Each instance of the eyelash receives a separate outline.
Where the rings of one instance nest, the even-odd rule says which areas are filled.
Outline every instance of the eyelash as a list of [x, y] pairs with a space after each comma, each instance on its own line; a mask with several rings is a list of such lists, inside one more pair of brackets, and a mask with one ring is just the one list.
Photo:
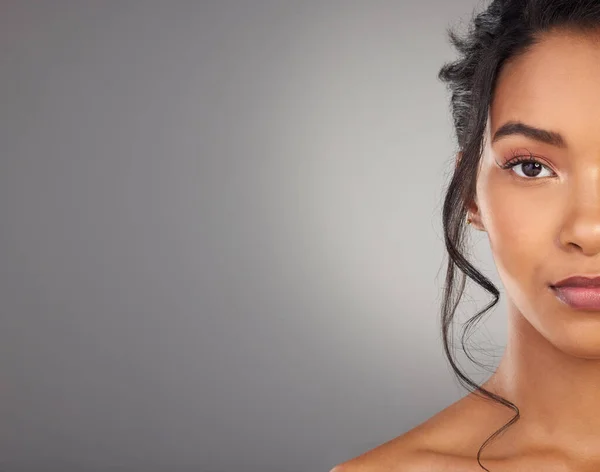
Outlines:
[[[527, 156], [523, 155], [518, 155], [515, 153], [513, 158], [509, 159], [507, 162], [500, 166], [503, 169], [511, 169], [516, 166], [520, 164], [529, 163], [535, 163], [540, 165], [550, 170], [551, 171], [550, 167], [546, 165], [538, 159], [533, 158], [532, 153]], [[517, 174], [517, 176], [527, 180], [539, 180], [542, 178], [536, 177], [523, 177]]]

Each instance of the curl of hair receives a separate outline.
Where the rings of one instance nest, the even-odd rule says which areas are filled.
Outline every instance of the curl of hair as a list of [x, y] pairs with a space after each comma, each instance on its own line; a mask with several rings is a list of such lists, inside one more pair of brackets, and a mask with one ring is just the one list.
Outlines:
[[[458, 53], [458, 59], [444, 64], [438, 72], [438, 79], [445, 82], [450, 92], [450, 110], [460, 158], [445, 189], [442, 214], [444, 237], [448, 258], [441, 310], [441, 327], [444, 352], [461, 385], [471, 392], [513, 409], [516, 413], [511, 420], [487, 439], [478, 450], [477, 460], [481, 468], [489, 472], [480, 462], [481, 451], [488, 443], [520, 418], [520, 412], [515, 404], [475, 383], [459, 369], [450, 348], [452, 323], [468, 277], [493, 296], [493, 300], [465, 323], [461, 338], [463, 349], [466, 332], [488, 311], [496, 305], [499, 299], [499, 289], [465, 258], [465, 217], [475, 194], [477, 171], [481, 158], [489, 108], [492, 102], [498, 73], [507, 61], [525, 53], [548, 33], [559, 31], [572, 31], [580, 33], [594, 33], [600, 31], [600, 2], [596, 0], [494, 0], [479, 14], [473, 13], [467, 30], [462, 36], [451, 27], [447, 29], [449, 40]], [[476, 362], [465, 349], [470, 360]]]

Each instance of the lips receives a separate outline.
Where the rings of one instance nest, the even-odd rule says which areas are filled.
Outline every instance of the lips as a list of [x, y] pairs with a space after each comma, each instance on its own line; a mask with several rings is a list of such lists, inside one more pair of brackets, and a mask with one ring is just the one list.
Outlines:
[[558, 282], [550, 287], [558, 299], [572, 308], [582, 310], [591, 310], [600, 311], [600, 276], [587, 277], [585, 276], [572, 276]]
[[563, 302], [575, 309], [600, 311], [600, 287], [593, 287], [591, 288], [566, 286], [564, 287], [555, 287], [553, 290], [558, 298]]
[[559, 281], [552, 286], [555, 287], [577, 287], [596, 288], [600, 288], [600, 276], [589, 277], [585, 276], [573, 276]]

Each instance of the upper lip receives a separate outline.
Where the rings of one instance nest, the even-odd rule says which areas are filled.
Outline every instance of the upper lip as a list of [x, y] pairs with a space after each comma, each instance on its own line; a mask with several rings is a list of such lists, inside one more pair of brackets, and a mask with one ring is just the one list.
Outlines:
[[552, 287], [561, 287], [565, 286], [578, 287], [600, 287], [600, 276], [595, 276], [591, 277], [585, 276], [573, 276], [561, 280], [555, 283]]

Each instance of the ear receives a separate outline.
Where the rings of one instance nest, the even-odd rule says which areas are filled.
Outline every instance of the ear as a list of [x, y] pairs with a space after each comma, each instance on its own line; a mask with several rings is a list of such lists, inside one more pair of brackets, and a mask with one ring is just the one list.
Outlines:
[[[472, 200], [467, 206], [468, 209], [467, 216], [471, 221], [471, 226], [480, 231], [485, 231], [484, 227], [481, 220], [481, 216], [477, 202], [477, 199], [475, 195], [473, 202]], [[455, 166], [458, 166], [462, 158], [464, 152], [459, 151], [456, 157]]]

